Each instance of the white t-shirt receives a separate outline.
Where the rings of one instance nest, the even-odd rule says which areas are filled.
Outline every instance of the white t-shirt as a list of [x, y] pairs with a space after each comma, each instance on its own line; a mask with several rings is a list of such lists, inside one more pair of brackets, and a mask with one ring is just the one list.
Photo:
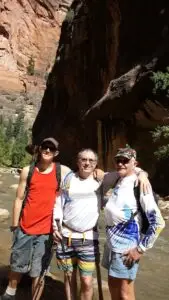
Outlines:
[[[65, 179], [65, 186], [63, 183], [61, 195], [57, 198], [55, 203], [53, 216], [54, 220], [59, 219], [63, 222], [62, 232], [63, 236], [67, 236], [67, 237], [71, 234], [71, 238], [82, 238], [85, 231], [85, 239], [98, 239], [98, 233], [92, 229], [96, 226], [99, 215], [100, 207], [100, 194], [97, 192], [99, 187], [100, 183], [96, 181], [93, 177], [89, 177], [85, 179], [80, 178], [77, 174], [72, 174], [69, 183], [68, 187]], [[54, 229], [55, 227], [55, 220], [54, 222]]]

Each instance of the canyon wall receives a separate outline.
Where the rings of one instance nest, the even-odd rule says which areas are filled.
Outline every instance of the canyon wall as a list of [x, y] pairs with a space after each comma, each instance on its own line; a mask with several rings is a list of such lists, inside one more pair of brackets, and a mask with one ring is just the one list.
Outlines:
[[153, 173], [154, 171], [150, 157], [153, 157], [153, 145], [149, 131], [162, 121], [168, 119], [167, 104], [155, 101], [152, 96], [152, 84], [150, 78], [153, 71], [164, 68], [168, 65], [169, 11], [169, 5], [167, 1], [135, 1], [131, 0], [126, 2], [115, 0], [96, 1], [94, 0], [86, 1], [74, 0], [63, 23], [60, 40], [55, 63], [47, 82], [47, 86], [39, 113], [34, 124], [33, 133], [33, 143], [39, 143], [44, 136], [53, 135], [59, 139], [61, 152], [60, 160], [73, 165], [73, 160], [78, 149], [85, 146], [99, 150], [101, 166], [107, 169], [112, 167], [112, 157], [118, 147], [128, 142], [139, 149], [139, 154], [145, 152], [145, 159], [140, 156], [142, 165]]
[[164, 70], [169, 64], [169, 2], [163, 0], [137, 1], [103, 0], [105, 1], [87, 0], [2, 0], [0, 6], [0, 113], [7, 117], [16, 116], [20, 110], [24, 110], [26, 119], [31, 125], [39, 109], [33, 128], [33, 143], [38, 145], [44, 137], [54, 135], [60, 142], [60, 161], [75, 166], [74, 160], [77, 152], [81, 147], [91, 147], [99, 151], [100, 165], [109, 170], [112, 166], [112, 157], [118, 147], [123, 145], [127, 142], [137, 148], [141, 164], [153, 174], [156, 169], [153, 159], [154, 146], [152, 142], [150, 131], [159, 124], [168, 124], [168, 101], [164, 99], [157, 100], [152, 94], [152, 86], [151, 77], [154, 71], [159, 69]]
[[[27, 119], [31, 119], [31, 124], [38, 110], [44, 91], [47, 77], [54, 63], [59, 39], [61, 26], [66, 14], [67, 10], [71, 4], [72, 0], [42, 0], [2, 0], [0, 3], [0, 95], [1, 93], [0, 100], [1, 105], [0, 114], [7, 116], [15, 115], [20, 110], [25, 110]], [[31, 66], [31, 62], [33, 62], [33, 66]]]

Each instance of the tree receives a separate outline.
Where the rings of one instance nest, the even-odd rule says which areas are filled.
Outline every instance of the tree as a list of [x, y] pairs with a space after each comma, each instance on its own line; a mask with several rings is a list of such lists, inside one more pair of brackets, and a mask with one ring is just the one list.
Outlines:
[[14, 124], [13, 131], [13, 135], [15, 138], [19, 135], [21, 130], [23, 130], [24, 126], [24, 116], [23, 112], [20, 112], [18, 115], [16, 120]]
[[[169, 125], [164, 125], [166, 126], [157, 126], [153, 132], [152, 130], [152, 137], [154, 142], [159, 144], [158, 145], [157, 149], [154, 153], [158, 160], [163, 159], [164, 159], [168, 157], [169, 155]], [[165, 72], [160, 71], [154, 72], [152, 77], [151, 78], [154, 84], [153, 93], [158, 96], [168, 98], [169, 96], [169, 67], [167, 67]]]
[[13, 136], [13, 123], [11, 117], [8, 121], [6, 129], [6, 140], [9, 141]]
[[167, 66], [166, 71], [162, 72], [162, 71], [153, 72], [151, 79], [153, 81], [154, 85], [153, 93], [156, 95], [158, 94], [162, 95], [162, 93], [165, 97], [169, 97], [169, 66], [168, 68]]
[[5, 158], [5, 133], [4, 126], [2, 123], [0, 126], [0, 164], [4, 164]]
[[0, 125], [0, 165], [5, 166], [22, 167], [30, 162], [30, 157], [31, 156], [26, 153], [25, 148], [27, 146], [29, 138], [30, 132], [25, 130], [24, 121], [24, 116], [23, 112], [20, 111], [14, 123], [11, 118], [7, 122], [2, 118]]

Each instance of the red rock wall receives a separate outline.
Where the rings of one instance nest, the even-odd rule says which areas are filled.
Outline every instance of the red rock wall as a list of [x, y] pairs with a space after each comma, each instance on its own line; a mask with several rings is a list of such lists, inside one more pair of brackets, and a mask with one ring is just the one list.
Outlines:
[[0, 90], [4, 90], [18, 92], [24, 90], [23, 81], [26, 83], [26, 79], [23, 79], [23, 75], [27, 74], [27, 67], [31, 56], [33, 57], [35, 64], [35, 73], [40, 77], [44, 78], [44, 75], [50, 71], [55, 59], [57, 47], [60, 35], [60, 29], [68, 8], [72, 1], [70, 0], [65, 1], [55, 0], [1, 0], [0, 3]]

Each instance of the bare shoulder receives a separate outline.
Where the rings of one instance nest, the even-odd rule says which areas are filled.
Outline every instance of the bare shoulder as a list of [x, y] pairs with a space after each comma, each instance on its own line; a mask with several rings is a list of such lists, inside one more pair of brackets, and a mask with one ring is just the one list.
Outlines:
[[26, 181], [29, 172], [30, 166], [25, 166], [22, 170], [20, 176], [20, 180], [24, 181], [25, 179]]

